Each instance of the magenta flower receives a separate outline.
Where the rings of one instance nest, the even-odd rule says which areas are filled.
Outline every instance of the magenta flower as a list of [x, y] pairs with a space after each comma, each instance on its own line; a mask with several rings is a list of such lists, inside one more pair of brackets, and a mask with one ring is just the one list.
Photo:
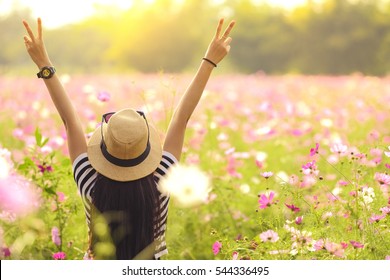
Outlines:
[[387, 164], [386, 162], [385, 167], [389, 169], [390, 169], [390, 164]]
[[1, 255], [5, 257], [9, 257], [11, 256], [11, 252], [9, 248], [7, 247], [3, 247], [1, 251], [2, 251], [0, 255], [1, 257]]
[[97, 98], [99, 101], [103, 102], [107, 102], [109, 101], [111, 97], [109, 93], [105, 91], [102, 91], [98, 93]]
[[302, 224], [303, 220], [303, 216], [298, 216], [297, 218], [296, 216], [295, 223], [298, 225]]
[[217, 241], [212, 245], [212, 249], [215, 256], [216, 255], [219, 253], [222, 246], [222, 245], [223, 244], [218, 241]]
[[53, 227], [51, 232], [52, 236], [52, 241], [55, 245], [59, 246], [61, 245], [61, 241], [59, 229], [57, 227]]
[[316, 143], [315, 146], [315, 148], [311, 148], [310, 151], [310, 156], [313, 156], [318, 153], [319, 145], [319, 143]]
[[65, 260], [66, 256], [67, 255], [63, 252], [58, 252], [56, 253], [55, 253], [52, 255], [53, 259], [58, 260]]
[[364, 245], [356, 241], [351, 240], [350, 243], [354, 248], [363, 248], [364, 246]]
[[296, 213], [300, 211], [300, 208], [295, 206], [296, 205], [290, 204], [292, 205], [289, 205], [285, 203], [285, 206], [291, 210], [292, 211]]
[[261, 177], [262, 176], [266, 179], [271, 178], [269, 177], [273, 176], [273, 172], [269, 171], [270, 172], [265, 172], [261, 173]]
[[272, 205], [273, 203], [273, 199], [275, 195], [275, 193], [271, 191], [268, 196], [266, 194], [262, 194], [260, 195], [260, 199], [258, 201], [260, 205], [259, 206], [260, 209], [264, 209]]
[[267, 242], [268, 241], [273, 243], [278, 241], [279, 239], [279, 237], [277, 233], [272, 230], [268, 230], [260, 234], [260, 238], [263, 242]]
[[45, 164], [41, 165], [37, 165], [39, 169], [39, 170], [41, 173], [48, 172], [52, 172], [53, 170], [52, 166], [48, 165], [50, 166], [46, 166]]

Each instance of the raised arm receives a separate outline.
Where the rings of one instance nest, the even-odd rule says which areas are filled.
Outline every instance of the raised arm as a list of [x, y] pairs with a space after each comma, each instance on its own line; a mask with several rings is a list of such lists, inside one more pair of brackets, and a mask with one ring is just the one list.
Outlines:
[[221, 36], [221, 33], [224, 20], [220, 18], [215, 35], [209, 45], [204, 58], [201, 63], [195, 76], [186, 90], [174, 112], [173, 116], [169, 125], [164, 145], [164, 150], [170, 152], [179, 160], [181, 155], [186, 127], [189, 120], [201, 97], [212, 71], [216, 66], [228, 53], [230, 49], [230, 43], [232, 39], [229, 35], [235, 23], [234, 21], [231, 22]]
[[[86, 141], [82, 126], [77, 114], [66, 92], [56, 73], [49, 79], [43, 79], [53, 102], [65, 126], [67, 134], [69, 152], [72, 163], [76, 159], [78, 155], [87, 151]], [[28, 34], [24, 36], [24, 40], [27, 51], [33, 61], [40, 70], [46, 66], [53, 66], [48, 55], [43, 41], [42, 30], [42, 23], [39, 17], [37, 21], [38, 27], [38, 32], [37, 36], [34, 35], [30, 27], [26, 21], [22, 21]]]

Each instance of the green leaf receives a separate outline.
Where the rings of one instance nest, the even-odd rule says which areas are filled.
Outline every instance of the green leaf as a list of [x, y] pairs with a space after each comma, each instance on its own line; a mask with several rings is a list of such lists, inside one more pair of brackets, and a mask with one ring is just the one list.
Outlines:
[[37, 127], [35, 131], [35, 138], [37, 146], [41, 148], [46, 145], [49, 140], [49, 138], [43, 138], [43, 135], [41, 133], [39, 128]]
[[35, 136], [36, 144], [40, 147], [41, 147], [42, 135], [38, 127], [37, 127], [35, 131]]

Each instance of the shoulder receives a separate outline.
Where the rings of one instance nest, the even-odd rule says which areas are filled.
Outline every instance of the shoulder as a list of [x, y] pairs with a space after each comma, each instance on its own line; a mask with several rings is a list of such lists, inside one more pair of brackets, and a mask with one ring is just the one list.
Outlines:
[[154, 174], [155, 176], [158, 180], [167, 173], [169, 168], [174, 165], [178, 163], [178, 161], [174, 155], [169, 152], [163, 150], [162, 157], [160, 164], [156, 170]]
[[73, 168], [73, 173], [75, 181], [79, 184], [81, 180], [82, 179], [86, 177], [90, 178], [95, 173], [96, 173], [95, 169], [93, 168], [88, 158], [88, 157], [87, 153], [82, 153], [75, 159], [72, 166]]

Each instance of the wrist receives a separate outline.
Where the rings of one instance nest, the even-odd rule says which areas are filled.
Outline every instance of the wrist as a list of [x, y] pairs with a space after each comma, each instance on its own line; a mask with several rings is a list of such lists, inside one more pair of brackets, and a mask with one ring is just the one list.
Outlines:
[[44, 61], [37, 63], [36, 64], [40, 71], [43, 67], [51, 67], [54, 65], [48, 60], [46, 61]]
[[203, 57], [202, 59], [203, 61], [208, 63], [214, 67], [214, 68], [217, 67], [217, 64], [212, 60], [206, 57]]

